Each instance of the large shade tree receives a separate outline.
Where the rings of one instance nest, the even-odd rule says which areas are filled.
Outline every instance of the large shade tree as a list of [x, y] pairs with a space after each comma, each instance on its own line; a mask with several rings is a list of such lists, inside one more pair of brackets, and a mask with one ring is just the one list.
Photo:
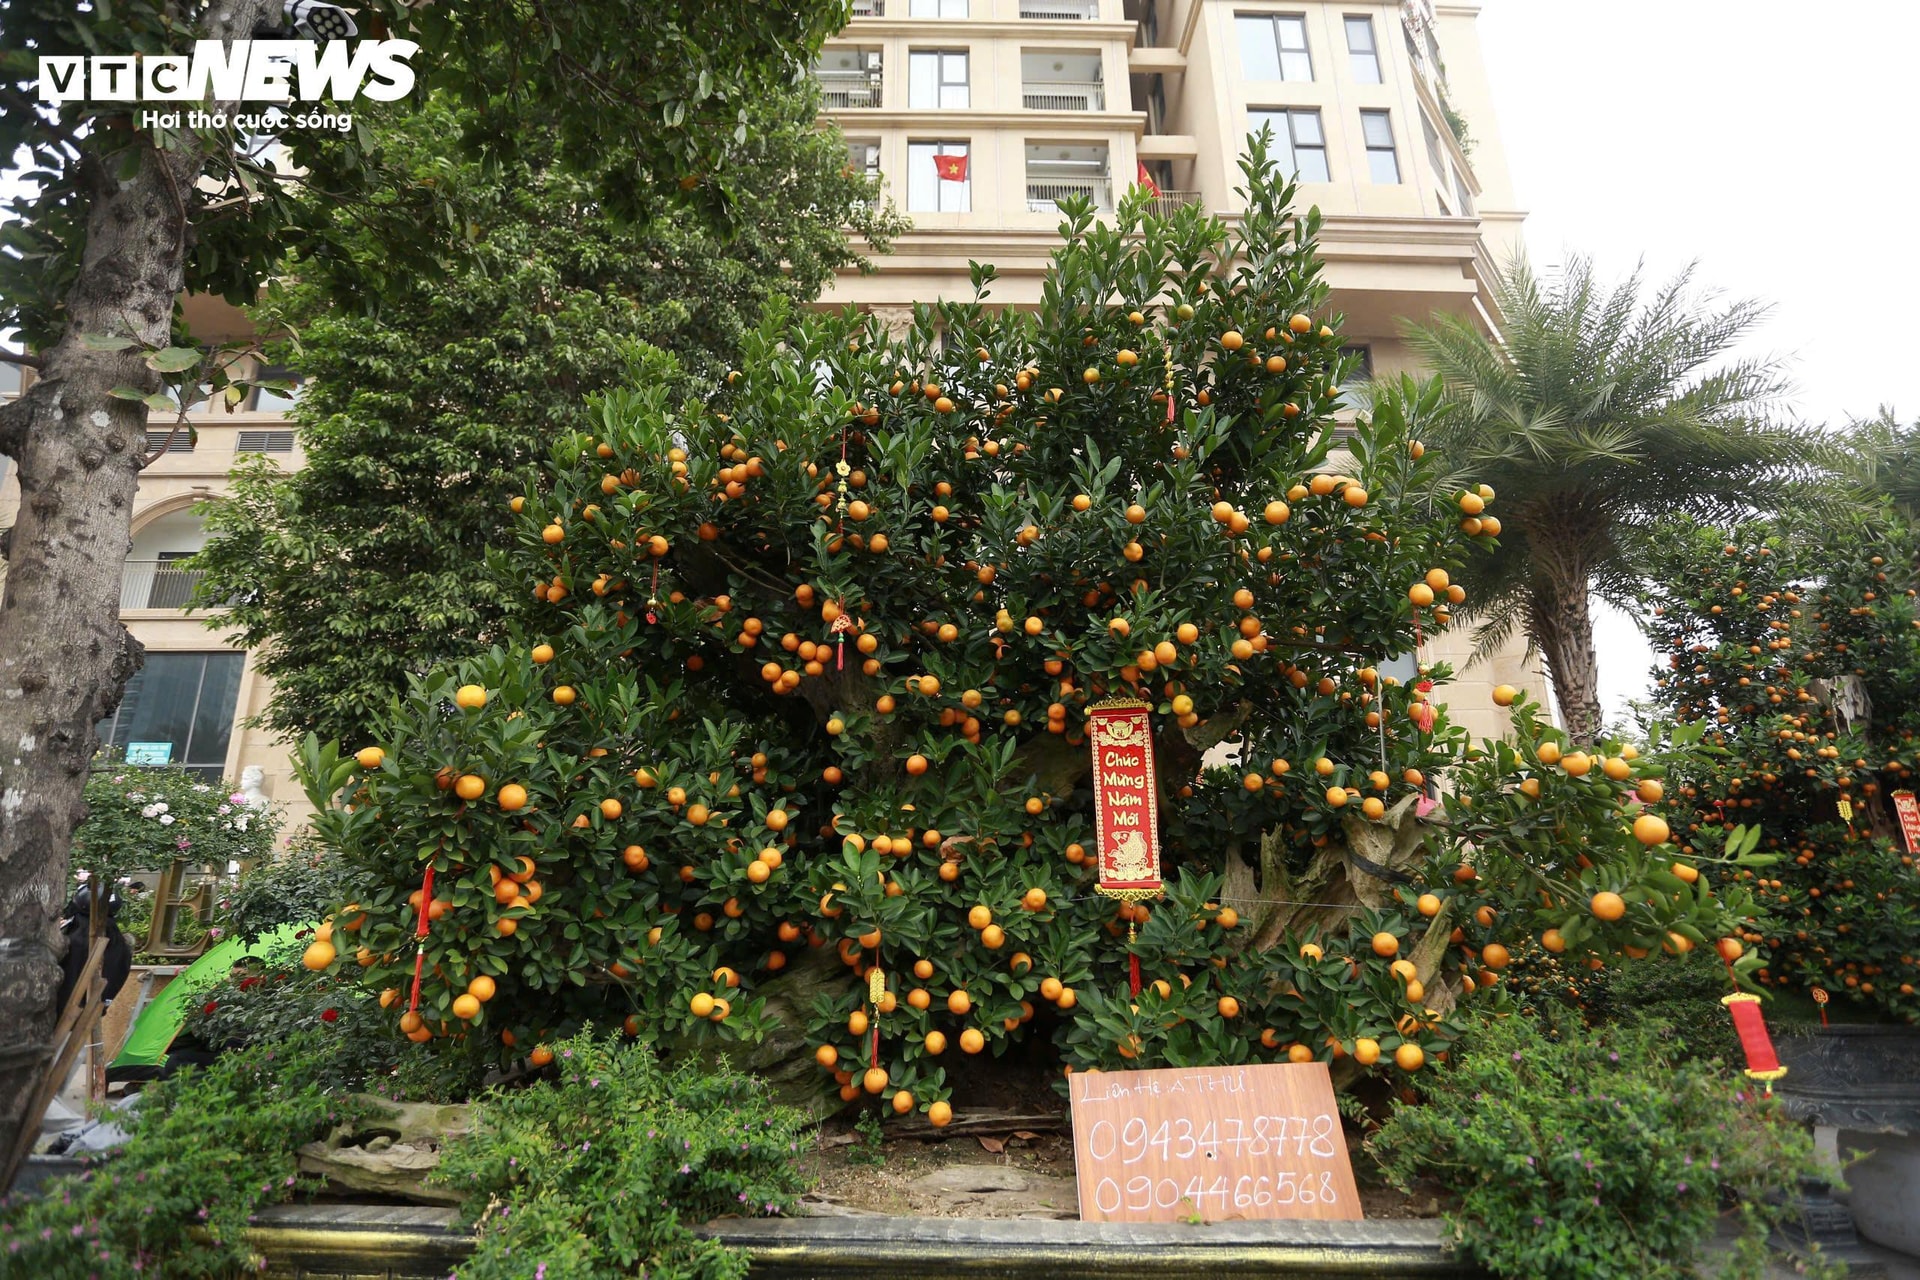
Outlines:
[[[263, 330], [284, 334], [277, 357], [310, 379], [296, 412], [306, 464], [290, 476], [264, 455], [237, 474], [232, 494], [208, 505], [207, 524], [216, 536], [199, 558], [204, 599], [232, 603], [208, 625], [233, 630], [275, 683], [266, 721], [284, 733], [356, 738], [411, 674], [496, 642], [504, 616], [533, 602], [524, 591], [502, 591], [483, 563], [500, 540], [497, 510], [556, 436], [592, 427], [588, 395], [638, 378], [641, 341], [677, 356], [673, 398], [716, 385], [769, 297], [809, 300], [856, 255], [843, 227], [851, 222], [883, 247], [896, 221], [875, 203], [874, 183], [848, 167], [840, 134], [817, 129], [811, 81], [765, 98], [737, 166], [761, 194], [725, 229], [674, 210], [618, 219], [593, 203], [593, 181], [560, 162], [541, 112], [527, 114], [520, 153], [506, 161], [445, 155], [444, 138], [472, 126], [474, 113], [437, 107], [374, 125], [383, 156], [418, 180], [451, 185], [469, 216], [459, 223], [414, 219], [406, 207], [315, 210], [334, 229], [331, 241], [294, 261], [257, 315]], [[394, 273], [386, 267], [396, 241], [436, 252], [449, 263], [445, 271]], [[380, 299], [372, 315], [356, 310], [367, 296]]]
[[1473, 616], [1483, 619], [1482, 644], [1499, 643], [1520, 627], [1544, 657], [1564, 721], [1575, 740], [1592, 741], [1602, 728], [1591, 598], [1631, 607], [1645, 535], [1659, 517], [1679, 510], [1713, 522], [1776, 507], [1804, 477], [1814, 452], [1807, 433], [1771, 422], [1767, 415], [1785, 387], [1776, 361], [1734, 354], [1766, 312], [1756, 301], [1722, 302], [1695, 289], [1691, 267], [1658, 287], [1647, 288], [1639, 271], [1611, 288], [1596, 278], [1590, 259], [1575, 257], [1545, 278], [1520, 260], [1498, 273], [1491, 284], [1501, 331], [1491, 336], [1469, 318], [1438, 315], [1408, 334], [1448, 391], [1449, 410], [1421, 427], [1426, 438], [1467, 474], [1500, 476], [1503, 535], [1495, 553], [1471, 562], [1464, 571]]
[[[137, 102], [38, 101], [39, 56], [191, 52], [195, 41], [286, 35], [283, 0], [124, 0], [111, 6], [74, 0], [3, 0], [0, 20], [0, 157], [27, 172], [0, 209], [0, 329], [18, 329], [39, 376], [30, 390], [0, 409], [0, 453], [15, 461], [23, 502], [2, 552], [8, 569], [0, 636], [0, 867], [9, 891], [0, 897], [0, 1150], [9, 1149], [53, 1023], [58, 973], [55, 920], [98, 720], [114, 708], [142, 653], [118, 621], [120, 581], [149, 411], [167, 380], [198, 382], [202, 360], [177, 320], [182, 291], [206, 291], [247, 302], [300, 229], [288, 177], [228, 128], [143, 128]], [[644, 6], [594, 0], [566, 4], [464, 5], [377, 0], [358, 7], [361, 23], [414, 41], [415, 94], [445, 88], [484, 112], [501, 104], [537, 103], [552, 122], [561, 154], [598, 177], [601, 199], [617, 213], [668, 200], [719, 213], [756, 194], [735, 180], [731, 158], [751, 131], [757, 101], [804, 72], [806, 58], [846, 20], [845, 0], [671, 2]], [[283, 137], [294, 165], [342, 204], [393, 191], [358, 131], [288, 130]], [[447, 142], [510, 157], [520, 144], [508, 111]], [[627, 122], [620, 166], [605, 163], [609, 122]], [[434, 189], [403, 193], [430, 204]]]

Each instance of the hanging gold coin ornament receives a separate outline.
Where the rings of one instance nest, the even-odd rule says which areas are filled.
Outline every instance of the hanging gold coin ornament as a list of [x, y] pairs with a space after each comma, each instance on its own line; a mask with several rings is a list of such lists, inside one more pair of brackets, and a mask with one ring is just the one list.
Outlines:
[[1850, 798], [1847, 794], [1843, 793], [1838, 797], [1837, 806], [1839, 815], [1849, 827], [1850, 834], [1854, 811]]
[[886, 975], [877, 963], [868, 971], [868, 1000], [872, 1010], [869, 1020], [870, 1026], [870, 1068], [880, 1068], [879, 1054], [881, 1005], [885, 996]]

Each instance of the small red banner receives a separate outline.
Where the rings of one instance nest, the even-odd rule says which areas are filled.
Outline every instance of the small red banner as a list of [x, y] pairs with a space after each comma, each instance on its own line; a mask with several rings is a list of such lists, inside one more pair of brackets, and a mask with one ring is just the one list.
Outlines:
[[1899, 790], [1893, 792], [1891, 797], [1895, 807], [1907, 852], [1911, 856], [1920, 856], [1920, 802], [1911, 790]]
[[1769, 1082], [1787, 1074], [1779, 1061], [1764, 1021], [1758, 997], [1747, 993], [1737, 993], [1723, 998], [1721, 1002], [1728, 1007], [1739, 1039], [1748, 1062], [1746, 1075]]
[[968, 154], [936, 155], [934, 161], [937, 177], [942, 181], [965, 182], [968, 176]]
[[1100, 892], [1149, 897], [1162, 889], [1157, 834], [1157, 803], [1149, 705], [1123, 698], [1097, 704], [1088, 711], [1088, 733], [1092, 754]]
[[1158, 198], [1162, 193], [1143, 161], [1137, 161], [1137, 185], [1145, 187], [1151, 196]]

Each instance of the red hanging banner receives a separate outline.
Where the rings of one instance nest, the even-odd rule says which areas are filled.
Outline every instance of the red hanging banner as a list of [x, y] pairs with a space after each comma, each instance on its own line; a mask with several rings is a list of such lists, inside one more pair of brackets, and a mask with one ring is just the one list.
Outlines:
[[1096, 704], [1088, 710], [1087, 728], [1092, 754], [1099, 878], [1096, 891], [1108, 896], [1130, 900], [1157, 896], [1162, 890], [1157, 833], [1157, 805], [1149, 704], [1131, 699], [1113, 699]]
[[1772, 1083], [1786, 1074], [1786, 1068], [1780, 1064], [1762, 1015], [1759, 997], [1748, 993], [1736, 993], [1722, 998], [1722, 1002], [1728, 1008], [1748, 1063], [1745, 1073], [1750, 1078], [1763, 1082], [1767, 1092], [1771, 1093]]
[[1920, 856], [1920, 802], [1911, 790], [1898, 790], [1891, 793], [1907, 852], [1911, 856]]

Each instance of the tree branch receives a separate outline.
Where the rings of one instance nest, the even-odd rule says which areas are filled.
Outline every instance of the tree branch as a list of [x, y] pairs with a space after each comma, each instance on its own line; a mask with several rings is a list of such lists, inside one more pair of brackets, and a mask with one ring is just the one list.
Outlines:
[[0, 363], [17, 365], [34, 369], [38, 371], [44, 368], [44, 362], [39, 356], [23, 353], [18, 353], [0, 349]]

